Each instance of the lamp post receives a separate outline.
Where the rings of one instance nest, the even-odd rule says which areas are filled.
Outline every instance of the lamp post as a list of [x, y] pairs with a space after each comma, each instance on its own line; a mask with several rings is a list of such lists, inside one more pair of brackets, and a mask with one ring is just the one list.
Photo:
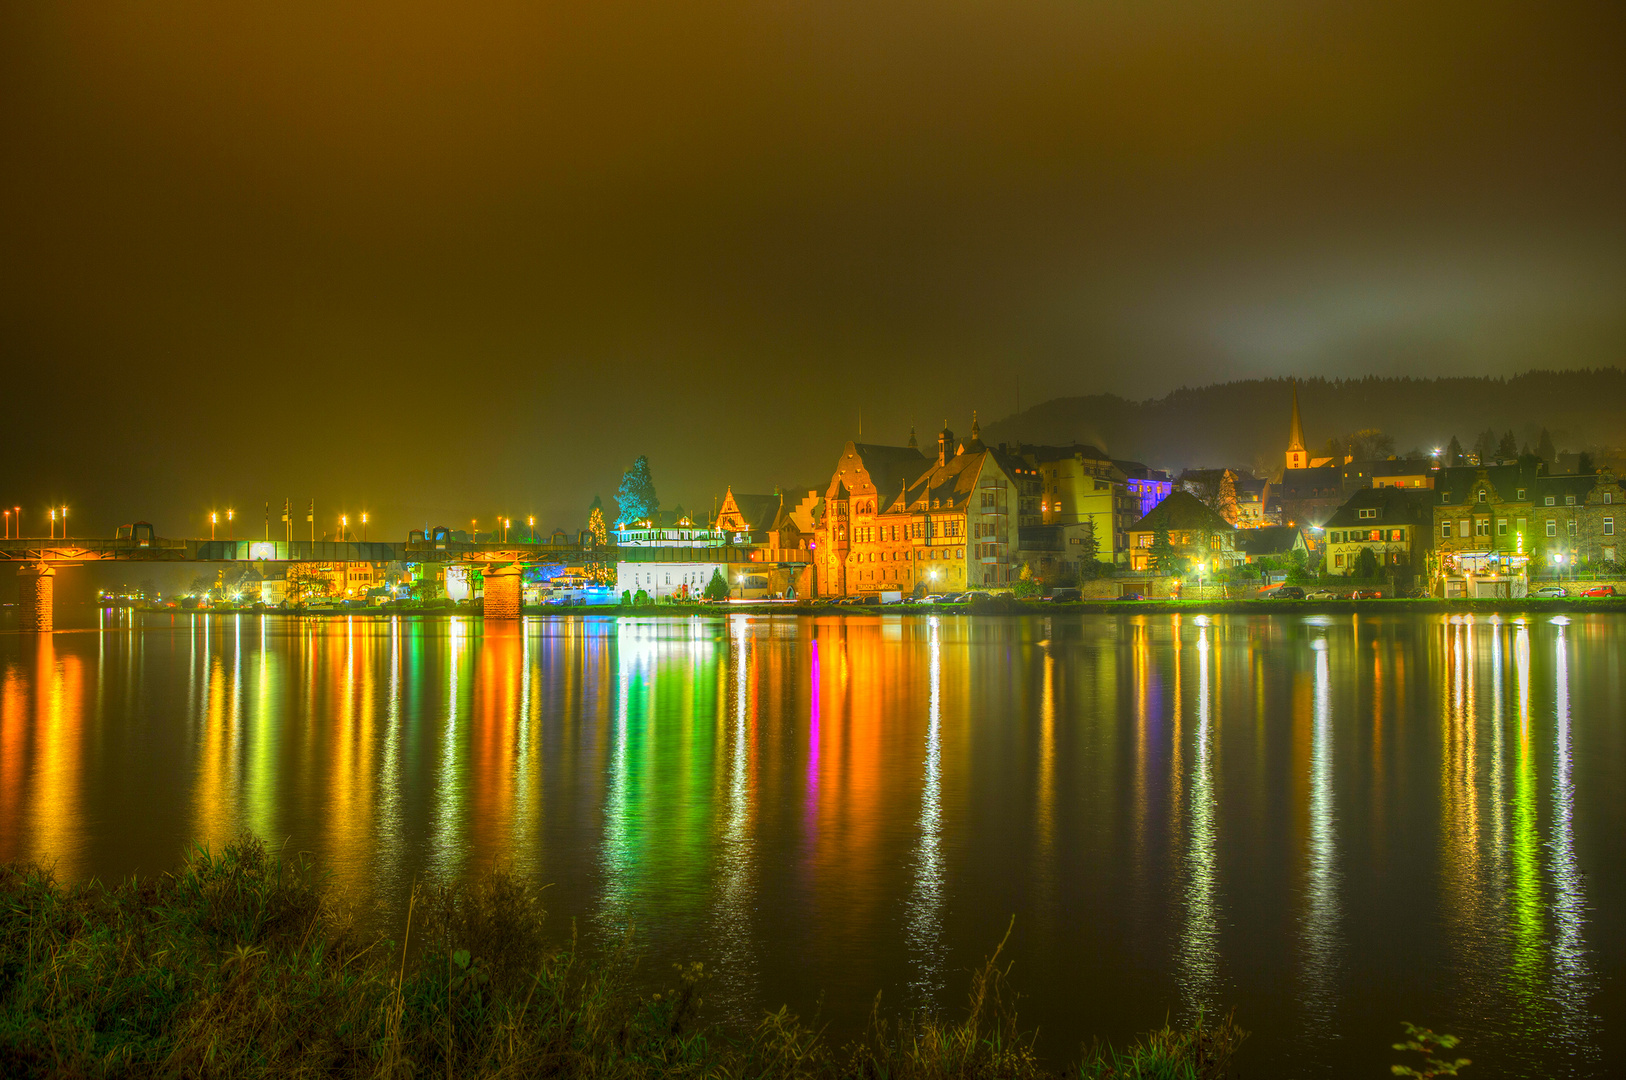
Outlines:
[[364, 511], [361, 515], [361, 522], [363, 526], [363, 535], [362, 540], [366, 543], [367, 537], [368, 514]]
[[17, 534], [17, 538], [22, 538], [23, 534], [21, 526], [21, 521], [20, 506], [14, 506], [13, 510], [15, 515]]
[[4, 511], [5, 536], [6, 540], [11, 538], [11, 521], [12, 513], [9, 509]]
[[210, 512], [211, 538], [211, 542], [216, 539], [217, 512]]
[[227, 512], [228, 522], [228, 540], [234, 540], [234, 510], [229, 507]]
[[503, 529], [504, 527], [504, 535], [503, 537], [504, 543], [507, 543], [509, 538], [509, 531], [511, 527], [511, 519], [504, 518]]
[[49, 510], [50, 517], [49, 534], [49, 539], [55, 539], [56, 515], [56, 510], [54, 507]]

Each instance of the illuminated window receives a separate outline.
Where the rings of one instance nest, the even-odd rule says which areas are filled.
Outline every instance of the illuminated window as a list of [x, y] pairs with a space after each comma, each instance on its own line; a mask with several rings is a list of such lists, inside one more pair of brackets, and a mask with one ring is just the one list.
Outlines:
[[1475, 520], [1475, 536], [1488, 536], [1490, 532], [1490, 524], [1489, 519], [1483, 518], [1479, 518]]
[[1345, 558], [1344, 554], [1336, 554], [1334, 557], [1334, 563], [1335, 567], [1343, 567]]
[[1392, 529], [1390, 535], [1390, 542], [1402, 542], [1404, 538], [1404, 529]]

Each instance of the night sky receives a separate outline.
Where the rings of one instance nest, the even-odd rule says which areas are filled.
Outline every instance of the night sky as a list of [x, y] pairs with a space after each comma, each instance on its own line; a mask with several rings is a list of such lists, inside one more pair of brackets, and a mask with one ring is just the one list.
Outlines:
[[0, 502], [37, 517], [47, 502], [68, 502], [87, 532], [146, 517], [166, 535], [198, 534], [210, 508], [233, 505], [257, 532], [264, 501], [315, 496], [322, 519], [369, 508], [377, 537], [504, 512], [574, 529], [637, 453], [649, 454], [663, 503], [706, 504], [724, 489], [822, 482], [859, 421], [876, 442], [999, 415], [1049, 396], [1110, 391], [1138, 397], [1239, 376], [1490, 373], [1622, 363], [1626, 348], [1626, 5], [1537, 3], [838, 3], [746, 2], [469, 5], [329, 10], [329, 5], [9, 4], [0, 18]]

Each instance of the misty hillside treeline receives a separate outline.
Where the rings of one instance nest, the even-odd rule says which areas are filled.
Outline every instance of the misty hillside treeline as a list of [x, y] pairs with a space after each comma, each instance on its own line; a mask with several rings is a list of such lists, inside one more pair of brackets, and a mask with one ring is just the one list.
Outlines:
[[[1488, 428], [1511, 431], [1534, 448], [1542, 428], [1547, 428], [1558, 451], [1626, 445], [1626, 369], [1605, 368], [1573, 371], [1534, 371], [1510, 377], [1307, 379], [1298, 382], [1306, 448], [1319, 457], [1330, 438], [1373, 427], [1394, 436], [1397, 452], [1445, 446], [1453, 434], [1470, 448], [1476, 435]], [[1108, 394], [1052, 399], [985, 426], [984, 442], [1091, 443], [1114, 455], [1165, 468], [1230, 465], [1269, 471], [1280, 468], [1288, 440], [1291, 402], [1288, 378], [1248, 380], [1177, 390], [1161, 398], [1136, 402]]]

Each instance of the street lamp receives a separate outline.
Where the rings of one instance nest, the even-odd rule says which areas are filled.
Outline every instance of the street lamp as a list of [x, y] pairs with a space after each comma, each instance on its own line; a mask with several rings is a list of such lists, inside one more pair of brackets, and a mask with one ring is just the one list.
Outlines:
[[504, 521], [504, 542], [507, 543], [509, 536], [509, 531], [511, 527], [511, 519], [505, 518]]
[[11, 520], [12, 514], [10, 510], [4, 510], [5, 538], [10, 540], [11, 536]]
[[216, 512], [210, 512], [211, 537], [211, 541], [216, 540], [216, 530], [217, 516]]
[[343, 541], [347, 540], [348, 515], [341, 515], [341, 531], [340, 540]]
[[228, 522], [228, 540], [234, 540], [234, 529], [233, 525], [234, 517], [234, 510], [229, 508], [227, 512]]
[[363, 527], [363, 542], [365, 542], [367, 538], [367, 534], [368, 514], [364, 511], [361, 515], [361, 520]]
[[55, 539], [56, 511], [54, 507], [50, 509], [50, 526], [49, 539]]

